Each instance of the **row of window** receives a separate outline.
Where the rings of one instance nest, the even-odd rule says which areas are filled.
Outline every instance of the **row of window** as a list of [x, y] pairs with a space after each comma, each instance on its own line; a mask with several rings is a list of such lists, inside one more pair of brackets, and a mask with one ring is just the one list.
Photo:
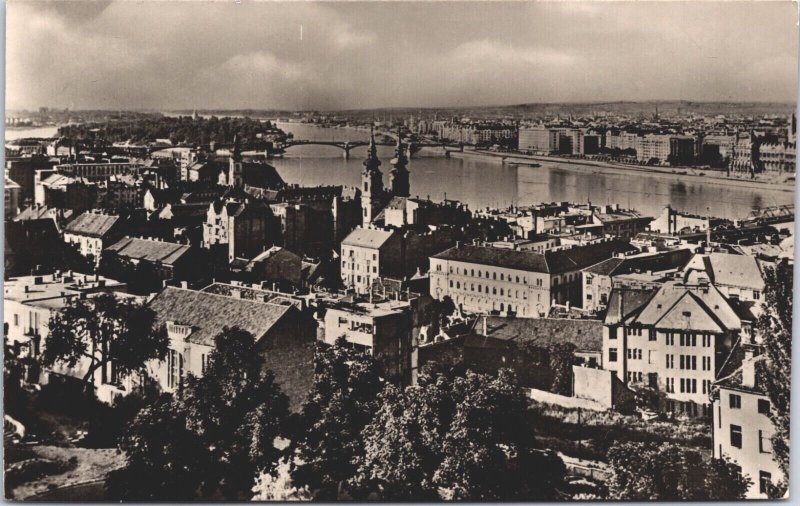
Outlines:
[[[730, 424], [730, 443], [732, 447], [741, 449], [743, 444], [742, 428], [740, 425]], [[759, 448], [759, 453], [772, 453], [772, 447], [770, 438], [765, 436], [762, 430], [758, 430]]]
[[[700, 336], [701, 347], [711, 347], [712, 339], [713, 335], [705, 333], [699, 334], [684, 332], [665, 332], [666, 345], [674, 346], [676, 334], [678, 338], [679, 345], [684, 347], [697, 346], [697, 337]], [[649, 341], [657, 341], [657, 336], [654, 328], [646, 329], [640, 327], [625, 327], [624, 332], [626, 336], [640, 336], [647, 335]], [[616, 339], [616, 333], [612, 331], [609, 335], [609, 339]]]
[[[769, 415], [771, 406], [769, 400], [763, 399], [758, 399], [757, 406], [758, 413], [766, 415]], [[741, 409], [741, 395], [730, 393], [729, 396], [729, 409]]]
[[[498, 280], [498, 273], [495, 271], [491, 272], [487, 271], [482, 272], [479, 268], [477, 271], [473, 268], [469, 269], [450, 266], [449, 269], [449, 273], [453, 274], [455, 269], [455, 274], [476, 277], [476, 271], [478, 279], [479, 278]], [[512, 276], [511, 274], [505, 275], [502, 271], [499, 275], [499, 280], [504, 281], [527, 284], [528, 280], [527, 276], [520, 277], [519, 275]], [[535, 280], [536, 286], [542, 286], [543, 282], [541, 278], [534, 278]], [[441, 264], [437, 264], [436, 269], [437, 271], [441, 271]]]
[[[507, 292], [508, 298], [513, 298], [520, 299], [520, 291], [516, 290], [512, 291], [510, 288]], [[477, 292], [489, 294], [490, 287], [477, 284]], [[461, 289], [461, 281], [456, 281], [450, 280], [449, 284], [450, 288]], [[476, 291], [474, 282], [468, 285], [465, 281], [464, 286], [464, 290], [467, 290], [469, 285], [469, 291]], [[491, 295], [497, 295], [498, 291], [497, 287], [491, 287]], [[506, 296], [506, 292], [504, 288], [499, 288], [499, 296]], [[522, 299], [527, 301], [527, 293], [523, 289], [522, 295]]]
[[[679, 378], [679, 393], [687, 393], [692, 394], [697, 393], [697, 380], [693, 378]], [[667, 377], [665, 383], [665, 391], [668, 393], [676, 393], [675, 382], [675, 378]], [[711, 380], [702, 380], [701, 383], [702, 393], [707, 394], [711, 391]]]

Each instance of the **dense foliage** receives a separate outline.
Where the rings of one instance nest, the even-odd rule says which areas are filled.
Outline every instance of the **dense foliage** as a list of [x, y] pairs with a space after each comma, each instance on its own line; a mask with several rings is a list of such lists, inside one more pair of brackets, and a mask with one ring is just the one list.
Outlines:
[[624, 442], [615, 444], [608, 452], [608, 460], [614, 473], [609, 483], [609, 499], [639, 501], [658, 500], [663, 501], [696, 500], [732, 500], [744, 498], [750, 483], [749, 477], [743, 477], [737, 466], [728, 460], [714, 459], [707, 462], [699, 451], [668, 443], [661, 444]]
[[113, 366], [113, 373], [118, 377], [141, 371], [149, 360], [163, 359], [167, 350], [167, 336], [163, 329], [155, 329], [155, 314], [153, 310], [128, 298], [118, 298], [111, 294], [104, 294], [88, 299], [73, 299], [61, 309], [53, 314], [48, 324], [49, 335], [41, 357], [42, 365], [49, 367], [59, 364], [80, 370], [87, 391], [92, 392], [96, 373], [100, 373], [103, 382], [110, 382], [114, 380], [108, 366]]
[[355, 474], [358, 459], [363, 453], [362, 431], [372, 420], [379, 406], [379, 395], [384, 385], [379, 373], [379, 367], [366, 352], [353, 349], [341, 338], [334, 346], [318, 344], [315, 356], [314, 383], [304, 404], [292, 439], [297, 457], [292, 475], [294, 483], [299, 487], [308, 487], [319, 500], [335, 500], [339, 495], [342, 485]]
[[[780, 466], [785, 477], [789, 476], [790, 420], [792, 329], [793, 286], [793, 266], [784, 260], [774, 268], [765, 270], [765, 294], [764, 310], [757, 322], [757, 334], [764, 338], [764, 351], [768, 359], [757, 370], [759, 379], [771, 400], [770, 418], [775, 428], [775, 432], [772, 442], [774, 457]], [[771, 496], [781, 497], [786, 490], [787, 484], [785, 479], [776, 489], [769, 492]]]
[[226, 328], [215, 338], [215, 347], [209, 356], [206, 371], [202, 378], [188, 376], [182, 389], [176, 397], [165, 396], [152, 407], [141, 411], [122, 438], [120, 448], [126, 455], [126, 466], [109, 474], [107, 489], [108, 498], [116, 500], [181, 500], [210, 499], [241, 500], [249, 498], [254, 476], [275, 470], [280, 454], [275, 441], [283, 433], [289, 413], [288, 399], [276, 383], [271, 372], [263, 370], [263, 361], [252, 335], [238, 328]]
[[238, 134], [242, 140], [255, 140], [258, 134], [274, 133], [278, 131], [271, 122], [252, 119], [248, 117], [238, 118], [225, 117], [219, 118], [215, 116], [208, 118], [199, 117], [195, 119], [189, 116], [172, 117], [157, 115], [135, 118], [126, 118], [113, 121], [66, 125], [59, 128], [59, 136], [80, 141], [93, 141], [119, 142], [130, 141], [134, 143], [142, 143], [153, 142], [157, 139], [169, 139], [174, 144], [206, 145], [212, 142], [229, 143], [233, 141], [233, 137]]
[[557, 497], [557, 490], [562, 485], [565, 469], [560, 459], [554, 454], [536, 449], [532, 428], [527, 417], [527, 402], [512, 372], [503, 369], [496, 377], [468, 372], [465, 377], [450, 378], [441, 374], [422, 374], [418, 385], [403, 390], [390, 386], [381, 394], [381, 407], [364, 432], [365, 452], [353, 481], [354, 491], [362, 497], [386, 500], [433, 500], [441, 498], [461, 500], [551, 500]]

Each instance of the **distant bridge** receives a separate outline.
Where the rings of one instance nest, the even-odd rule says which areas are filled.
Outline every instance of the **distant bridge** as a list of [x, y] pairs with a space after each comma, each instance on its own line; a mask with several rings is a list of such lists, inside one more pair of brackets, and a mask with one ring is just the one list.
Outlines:
[[[343, 150], [343, 155], [345, 159], [349, 159], [351, 150], [355, 148], [364, 147], [369, 145], [369, 141], [327, 141], [317, 140], [287, 139], [287, 141], [276, 146], [277, 149], [286, 149], [294, 146], [313, 145], [333, 146]], [[446, 151], [456, 150], [463, 151], [463, 145], [455, 145], [443, 143], [417, 142], [412, 141], [404, 143], [407, 155], [410, 158], [423, 147], [439, 147]], [[387, 146], [396, 146], [396, 140], [393, 142], [375, 142], [376, 145]]]

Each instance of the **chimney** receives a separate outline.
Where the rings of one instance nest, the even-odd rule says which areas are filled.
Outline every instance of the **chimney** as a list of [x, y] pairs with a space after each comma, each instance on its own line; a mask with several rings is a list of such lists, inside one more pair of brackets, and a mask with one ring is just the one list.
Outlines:
[[744, 348], [744, 359], [742, 365], [742, 387], [754, 388], [756, 379], [755, 368], [755, 352], [753, 348], [748, 346]]

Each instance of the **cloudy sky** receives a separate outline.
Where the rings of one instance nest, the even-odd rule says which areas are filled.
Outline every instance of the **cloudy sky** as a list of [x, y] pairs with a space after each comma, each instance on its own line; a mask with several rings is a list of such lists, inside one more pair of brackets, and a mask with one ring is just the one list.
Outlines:
[[666, 99], [746, 101], [793, 101], [796, 93], [798, 31], [794, 6], [790, 2], [768, 3], [757, 2], [684, 4], [580, 3], [252, 3], [124, 2], [45, 2], [10, 0], [7, 5], [7, 107], [11, 109], [45, 106], [81, 108], [199, 108], [324, 109], [477, 105], [545, 102]]

